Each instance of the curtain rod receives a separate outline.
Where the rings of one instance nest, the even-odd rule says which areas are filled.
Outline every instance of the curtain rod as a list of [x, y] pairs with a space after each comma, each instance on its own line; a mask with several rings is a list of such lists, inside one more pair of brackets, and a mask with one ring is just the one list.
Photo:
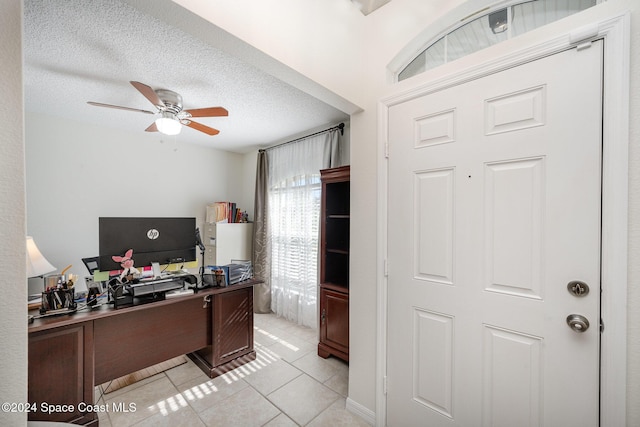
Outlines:
[[342, 135], [344, 135], [344, 122], [337, 125], [308, 135], [289, 141], [285, 142], [263, 149], [259, 149], [258, 152], [263, 152], [280, 146], [296, 142], [317, 135], [328, 132], [334, 130], [339, 129]]

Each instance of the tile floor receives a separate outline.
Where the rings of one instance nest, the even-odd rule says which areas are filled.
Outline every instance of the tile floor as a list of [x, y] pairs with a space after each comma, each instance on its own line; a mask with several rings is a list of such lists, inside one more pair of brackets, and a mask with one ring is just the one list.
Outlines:
[[133, 404], [135, 411], [113, 411], [99, 413], [100, 427], [147, 426], [223, 426], [227, 427], [244, 426], [369, 426], [364, 420], [345, 409], [348, 385], [348, 364], [336, 358], [323, 359], [317, 356], [317, 330], [301, 327], [271, 314], [255, 314], [254, 319], [254, 334], [257, 359], [220, 377], [209, 379], [192, 361], [103, 396], [100, 386], [96, 390], [96, 397], [102, 396], [97, 404], [126, 408]]

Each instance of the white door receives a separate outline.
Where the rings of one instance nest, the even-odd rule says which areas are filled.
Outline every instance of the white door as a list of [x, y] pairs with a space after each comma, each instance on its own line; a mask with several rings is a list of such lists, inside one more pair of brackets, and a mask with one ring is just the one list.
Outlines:
[[[389, 109], [389, 142], [387, 424], [391, 426], [518, 426], [597, 426], [599, 414], [599, 351], [602, 77], [602, 42], [594, 42], [588, 49], [573, 49], [396, 105]], [[582, 315], [591, 325], [581, 332], [571, 329], [566, 320], [570, 314]], [[566, 285], [574, 280], [586, 283], [591, 291], [583, 296], [573, 296]]]

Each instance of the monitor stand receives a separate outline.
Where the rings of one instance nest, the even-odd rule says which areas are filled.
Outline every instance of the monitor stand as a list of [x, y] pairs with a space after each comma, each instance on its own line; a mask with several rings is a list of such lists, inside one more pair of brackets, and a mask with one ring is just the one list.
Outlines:
[[152, 265], [153, 275], [156, 279], [161, 277], [161, 271], [160, 266], [158, 262], [152, 262]]

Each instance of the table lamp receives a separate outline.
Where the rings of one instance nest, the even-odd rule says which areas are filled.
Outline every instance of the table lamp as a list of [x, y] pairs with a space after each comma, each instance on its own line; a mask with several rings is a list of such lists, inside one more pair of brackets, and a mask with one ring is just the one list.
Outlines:
[[27, 278], [42, 276], [57, 269], [49, 263], [39, 250], [31, 236], [26, 236], [27, 262]]
[[[41, 276], [56, 270], [55, 266], [52, 266], [40, 252], [31, 236], [26, 236], [26, 242], [27, 258], [26, 256], [27, 277], [29, 278]], [[33, 322], [34, 318], [32, 315], [28, 315], [28, 321], [29, 323]]]

